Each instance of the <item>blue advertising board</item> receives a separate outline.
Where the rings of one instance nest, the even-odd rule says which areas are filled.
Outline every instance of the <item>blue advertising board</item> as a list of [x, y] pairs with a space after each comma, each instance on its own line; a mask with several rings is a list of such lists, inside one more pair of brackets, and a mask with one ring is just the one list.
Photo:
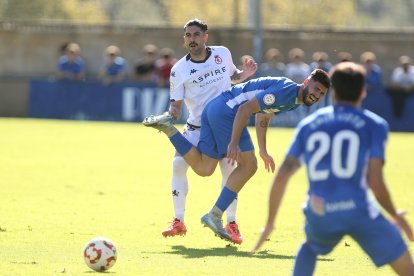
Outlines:
[[[165, 88], [158, 88], [150, 83], [121, 83], [105, 86], [98, 82], [91, 81], [85, 82], [53, 81], [41, 80], [32, 80], [30, 84], [29, 101], [29, 116], [36, 118], [70, 119], [89, 120], [116, 121], [141, 121], [147, 116], [153, 114], [160, 114], [166, 111], [169, 105], [169, 90]], [[184, 119], [187, 114], [183, 114]]]
[[[36, 118], [112, 121], [141, 122], [146, 116], [153, 114], [157, 115], [167, 111], [169, 104], [169, 90], [165, 88], [159, 88], [150, 83], [125, 82], [106, 86], [97, 81], [76, 82], [62, 81], [52, 81], [41, 79], [35, 79], [30, 82], [29, 105], [29, 116]], [[414, 131], [414, 96], [407, 99], [402, 118], [396, 118], [393, 113], [392, 103], [388, 93], [369, 93], [363, 102], [363, 107], [372, 111], [386, 119], [393, 131]], [[300, 120], [317, 109], [324, 106], [331, 104], [331, 96], [329, 93], [322, 101], [310, 107], [302, 106], [293, 111], [280, 114], [271, 122], [271, 126], [286, 127], [295, 127]], [[184, 108], [182, 119], [177, 123], [184, 123], [189, 112]], [[250, 124], [254, 122], [253, 117]]]

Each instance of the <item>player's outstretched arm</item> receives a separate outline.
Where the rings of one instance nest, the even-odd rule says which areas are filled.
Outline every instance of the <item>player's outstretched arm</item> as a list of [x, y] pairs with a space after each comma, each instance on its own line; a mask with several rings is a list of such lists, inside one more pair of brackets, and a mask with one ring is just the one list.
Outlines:
[[377, 158], [373, 158], [369, 160], [368, 169], [368, 183], [372, 190], [376, 198], [379, 203], [388, 213], [392, 218], [394, 222], [406, 235], [410, 241], [414, 241], [414, 235], [411, 227], [404, 217], [405, 213], [404, 211], [397, 211], [392, 201], [391, 197], [384, 180], [383, 175], [383, 160]]
[[297, 170], [300, 166], [299, 161], [295, 158], [291, 156], [287, 156], [279, 169], [277, 174], [274, 179], [270, 193], [269, 202], [269, 209], [267, 221], [266, 225], [258, 241], [251, 251], [253, 253], [260, 249], [263, 244], [268, 238], [274, 228], [274, 224], [276, 217], [278, 211], [285, 192], [286, 187], [290, 178]]
[[240, 158], [241, 154], [240, 150], [239, 145], [241, 134], [243, 130], [246, 126], [251, 115], [255, 113], [260, 111], [260, 106], [256, 98], [254, 98], [242, 104], [238, 109], [233, 123], [231, 140], [228, 145], [227, 154], [228, 162], [234, 165], [236, 161]]
[[265, 168], [268, 172], [272, 171], [272, 174], [275, 170], [275, 163], [272, 156], [267, 152], [267, 143], [266, 136], [268, 127], [270, 123], [270, 120], [274, 117], [274, 113], [267, 114], [257, 113], [255, 117], [255, 124], [257, 140], [259, 148], [259, 152], [260, 156], [264, 162]]

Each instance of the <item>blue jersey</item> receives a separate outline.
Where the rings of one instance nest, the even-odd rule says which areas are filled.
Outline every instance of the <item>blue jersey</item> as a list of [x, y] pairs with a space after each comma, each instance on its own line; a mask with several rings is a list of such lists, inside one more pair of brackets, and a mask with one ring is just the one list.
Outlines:
[[297, 97], [300, 85], [285, 77], [263, 77], [261, 78], [254, 79], [247, 82], [235, 85], [228, 91], [223, 92], [221, 96], [225, 98], [226, 105], [235, 111], [237, 111], [238, 107], [245, 102], [255, 97], [256, 97], [260, 105], [261, 112], [266, 113], [275, 113], [275, 114], [292, 110], [297, 108], [301, 105], [297, 103]]
[[293, 143], [288, 151], [288, 156], [293, 156], [306, 162], [309, 182], [308, 197], [304, 210], [306, 218], [305, 230], [307, 243], [315, 254], [327, 254], [338, 244], [345, 235], [351, 236], [363, 249], [377, 266], [392, 263], [408, 249], [397, 227], [386, 219], [381, 213], [374, 199], [368, 194], [367, 173], [368, 160], [374, 158], [384, 159], [384, 154], [388, 133], [388, 125], [385, 120], [369, 111], [357, 109], [351, 106], [338, 104], [320, 109], [306, 118], [298, 125]]
[[372, 219], [379, 215], [379, 210], [368, 195], [367, 176], [367, 166], [369, 158], [378, 158], [384, 160], [384, 149], [388, 134], [388, 125], [384, 119], [367, 110], [361, 110], [345, 105], [336, 105], [320, 109], [305, 119], [298, 125], [293, 143], [288, 151], [288, 155], [296, 157], [306, 163], [309, 182], [308, 201], [305, 208], [311, 213], [319, 216], [344, 214], [348, 213], [354, 215], [359, 212], [367, 212]]
[[71, 63], [67, 56], [63, 56], [59, 58], [58, 63], [58, 70], [61, 71], [74, 74], [78, 74], [84, 71], [85, 70], [85, 66], [82, 58], [80, 57], [76, 57], [75, 61]]
[[366, 81], [367, 89], [367, 93], [378, 92], [383, 92], [382, 79], [382, 71], [380, 67], [376, 64], [373, 64], [370, 70], [367, 71]]
[[107, 65], [106, 70], [107, 75], [111, 76], [115, 76], [120, 73], [120, 72], [125, 71], [125, 65], [126, 67], [125, 60], [125, 59], [121, 57], [116, 57], [113, 64]]
[[[202, 126], [200, 136], [200, 141], [197, 148], [204, 154], [212, 158], [221, 159], [226, 155], [227, 147], [231, 139], [233, 123], [239, 106], [251, 99], [256, 98], [260, 104], [261, 112], [269, 113], [271, 112], [278, 113], [296, 109], [299, 105], [296, 101], [300, 85], [287, 78], [281, 77], [266, 77], [251, 80], [247, 82], [233, 86], [230, 90], [226, 91], [208, 103], [202, 114]], [[241, 134], [239, 145], [241, 151], [249, 151], [254, 149], [253, 143], [246, 127], [244, 127]]]

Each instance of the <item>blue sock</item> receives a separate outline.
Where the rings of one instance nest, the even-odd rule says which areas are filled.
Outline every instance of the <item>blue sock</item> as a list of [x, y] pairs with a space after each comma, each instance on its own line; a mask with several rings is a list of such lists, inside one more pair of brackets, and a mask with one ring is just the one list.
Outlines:
[[294, 269], [293, 274], [293, 276], [311, 276], [313, 273], [315, 268], [317, 257], [317, 255], [313, 252], [308, 243], [304, 242], [299, 250], [299, 251], [296, 257]]
[[217, 208], [224, 212], [237, 196], [237, 193], [233, 191], [232, 191], [226, 187], [224, 187], [221, 192], [219, 197], [215, 205]]
[[178, 153], [182, 156], [184, 156], [193, 146], [188, 140], [184, 138], [180, 132], [177, 132], [177, 133], [170, 137], [169, 138], [171, 142], [174, 146]]

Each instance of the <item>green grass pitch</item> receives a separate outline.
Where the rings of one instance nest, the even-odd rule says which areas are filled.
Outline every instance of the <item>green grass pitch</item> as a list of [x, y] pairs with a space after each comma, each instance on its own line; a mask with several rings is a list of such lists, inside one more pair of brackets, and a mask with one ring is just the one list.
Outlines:
[[[118, 251], [118, 261], [107, 274], [120, 275], [290, 275], [296, 252], [303, 238], [301, 204], [305, 197], [306, 182], [304, 168], [291, 180], [274, 233], [258, 254], [252, 255], [248, 253], [256, 241], [267, 216], [268, 194], [273, 175], [265, 171], [259, 156], [259, 170], [239, 194], [238, 222], [244, 238], [243, 244], [239, 246], [229, 245], [200, 224], [200, 217], [212, 207], [220, 190], [220, 177], [219, 170], [211, 177], [203, 178], [196, 175], [190, 170], [189, 177], [190, 187], [187, 204], [186, 223], [188, 230], [186, 237], [162, 238], [161, 233], [173, 216], [170, 186], [171, 162], [174, 150], [164, 135], [136, 123], [119, 123], [16, 119], [2, 118], [0, 125], [0, 275], [89, 275], [94, 272], [83, 263], [82, 250], [87, 241], [96, 236], [106, 236], [114, 242]], [[385, 176], [397, 207], [408, 209], [408, 219], [414, 224], [414, 200], [413, 180], [414, 134], [392, 133], [389, 140]], [[315, 275], [393, 275], [388, 266], [377, 270], [354, 241], [346, 237], [331, 254], [319, 258]], [[282, 160], [293, 133], [292, 129], [274, 128], [269, 130], [267, 141], [269, 149], [278, 166]], [[414, 254], [414, 246], [410, 243], [410, 251]]]

